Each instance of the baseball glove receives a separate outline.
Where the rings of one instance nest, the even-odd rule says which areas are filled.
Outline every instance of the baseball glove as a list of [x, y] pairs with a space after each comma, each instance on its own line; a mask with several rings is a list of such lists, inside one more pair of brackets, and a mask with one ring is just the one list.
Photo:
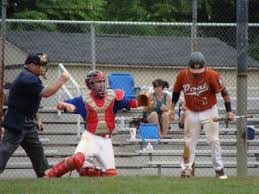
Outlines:
[[149, 95], [147, 93], [143, 93], [141, 94], [140, 94], [136, 97], [138, 105], [139, 106], [148, 106], [149, 107], [151, 103], [150, 100]]

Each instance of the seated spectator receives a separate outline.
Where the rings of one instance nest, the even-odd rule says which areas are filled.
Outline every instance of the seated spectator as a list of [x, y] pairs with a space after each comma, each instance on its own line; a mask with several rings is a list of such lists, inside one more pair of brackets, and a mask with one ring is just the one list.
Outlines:
[[144, 109], [143, 116], [145, 121], [149, 123], [157, 123], [159, 127], [160, 131], [160, 137], [165, 139], [168, 132], [169, 126], [169, 118], [168, 116], [171, 103], [171, 95], [167, 92], [164, 91], [165, 88], [169, 88], [169, 84], [168, 82], [161, 79], [157, 79], [152, 82], [154, 92], [149, 95], [150, 101], [150, 106], [148, 106], [144, 107]]

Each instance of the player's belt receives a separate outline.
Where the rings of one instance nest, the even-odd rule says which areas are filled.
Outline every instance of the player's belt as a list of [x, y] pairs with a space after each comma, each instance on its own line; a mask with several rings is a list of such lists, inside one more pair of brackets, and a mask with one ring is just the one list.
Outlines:
[[112, 136], [113, 135], [109, 133], [107, 134], [96, 134], [94, 135], [100, 136], [104, 138], [111, 138]]

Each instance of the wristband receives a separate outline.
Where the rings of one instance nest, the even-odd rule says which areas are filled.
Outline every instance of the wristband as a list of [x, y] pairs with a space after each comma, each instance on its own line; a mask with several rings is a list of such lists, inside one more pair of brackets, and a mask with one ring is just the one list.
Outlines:
[[224, 104], [227, 112], [232, 112], [231, 103], [232, 102], [225, 102]]

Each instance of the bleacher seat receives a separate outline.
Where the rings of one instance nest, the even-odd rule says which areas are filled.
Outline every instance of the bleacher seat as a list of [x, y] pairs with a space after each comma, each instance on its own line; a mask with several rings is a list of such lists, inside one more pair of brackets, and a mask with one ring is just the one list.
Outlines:
[[135, 97], [140, 89], [140, 88], [135, 87], [134, 80], [134, 78], [132, 74], [131, 73], [123, 72], [113, 72], [108, 75], [108, 79], [109, 87], [112, 89], [121, 89], [125, 91], [125, 96], [131, 99], [137, 98]]

